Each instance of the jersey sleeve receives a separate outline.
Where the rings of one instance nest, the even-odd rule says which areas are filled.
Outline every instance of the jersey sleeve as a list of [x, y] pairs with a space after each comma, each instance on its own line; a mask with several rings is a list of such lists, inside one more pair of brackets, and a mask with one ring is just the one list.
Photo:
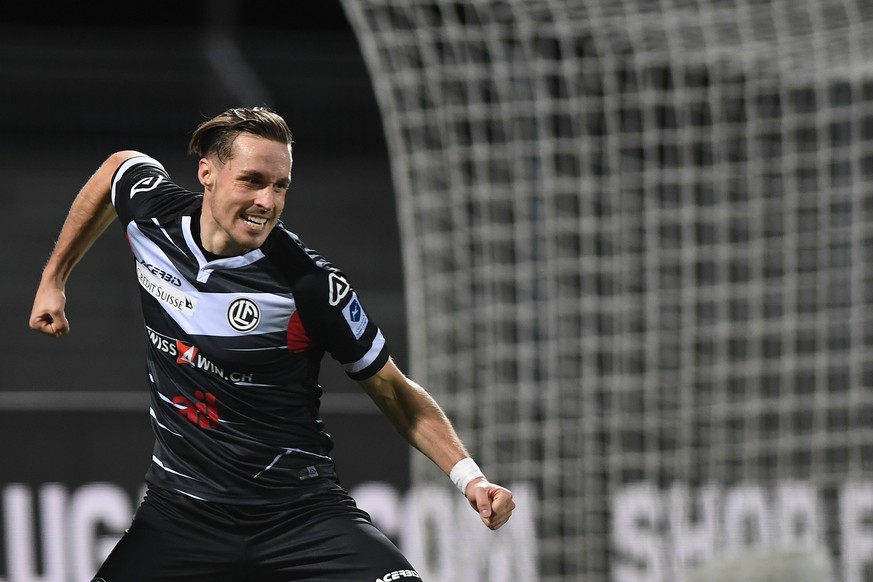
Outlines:
[[380, 370], [388, 360], [390, 355], [384, 336], [375, 322], [369, 318], [356, 292], [342, 275], [335, 271], [318, 270], [304, 276], [298, 281], [294, 295], [301, 321], [308, 334], [341, 365], [348, 376], [356, 380], [365, 380]]
[[174, 184], [160, 162], [146, 155], [140, 155], [128, 159], [120, 165], [112, 179], [111, 190], [111, 199], [120, 220], [125, 225], [138, 218], [158, 216], [190, 201], [192, 193], [185, 190]]

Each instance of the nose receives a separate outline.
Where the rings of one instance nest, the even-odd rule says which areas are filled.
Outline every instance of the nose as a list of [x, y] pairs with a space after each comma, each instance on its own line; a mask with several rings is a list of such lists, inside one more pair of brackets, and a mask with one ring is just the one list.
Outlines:
[[257, 191], [257, 194], [254, 201], [256, 206], [263, 208], [266, 210], [273, 210], [275, 206], [274, 192], [272, 187], [266, 187]]

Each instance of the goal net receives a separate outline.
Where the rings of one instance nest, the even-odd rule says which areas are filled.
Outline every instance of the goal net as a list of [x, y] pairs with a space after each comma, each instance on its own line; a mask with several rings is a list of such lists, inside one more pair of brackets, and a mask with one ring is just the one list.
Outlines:
[[[412, 374], [433, 392], [488, 475], [500, 483], [525, 482], [535, 486], [539, 578], [544, 581], [663, 582], [734, 580], [742, 563], [745, 582], [799, 580], [873, 582], [873, 310], [873, 81], [873, 2], [857, 0], [343, 0], [374, 82], [389, 146], [403, 244]], [[419, 454], [413, 462], [414, 482], [447, 481]]]

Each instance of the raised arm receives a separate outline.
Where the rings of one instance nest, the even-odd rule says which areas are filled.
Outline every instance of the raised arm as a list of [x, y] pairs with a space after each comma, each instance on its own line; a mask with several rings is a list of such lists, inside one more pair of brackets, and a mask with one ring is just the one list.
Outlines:
[[[511, 493], [508, 489], [489, 482], [478, 470], [450, 422], [435, 400], [420, 385], [407, 378], [390, 359], [377, 374], [360, 383], [368, 394], [406, 440], [433, 461], [446, 475], [450, 475], [474, 509], [478, 511], [483, 522], [492, 530], [498, 529], [509, 519], [515, 506]], [[472, 475], [472, 480], [466, 481]]]
[[30, 328], [55, 338], [69, 332], [70, 326], [65, 314], [65, 287], [72, 270], [114, 219], [114, 211], [110, 198], [111, 180], [116, 170], [122, 162], [139, 153], [128, 150], [112, 154], [96, 171], [84, 185], [73, 202], [52, 252], [44, 268], [34, 301], [29, 323]]

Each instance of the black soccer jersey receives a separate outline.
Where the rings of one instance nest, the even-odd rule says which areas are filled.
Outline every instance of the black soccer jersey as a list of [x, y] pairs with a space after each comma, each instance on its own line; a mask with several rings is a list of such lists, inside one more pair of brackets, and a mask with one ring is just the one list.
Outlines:
[[112, 180], [112, 200], [134, 255], [148, 345], [147, 371], [151, 389], [151, 419], [156, 437], [148, 484], [205, 500], [252, 504], [291, 500], [310, 487], [333, 487], [334, 469], [329, 453], [333, 445], [318, 413], [321, 391], [317, 378], [323, 354], [330, 353], [353, 379], [365, 379], [380, 369], [390, 357], [381, 331], [365, 312], [355, 292], [340, 271], [306, 246], [280, 222], [262, 247], [239, 256], [209, 260], [198, 242], [202, 196], [175, 185], [159, 162], [145, 155], [126, 160]]

